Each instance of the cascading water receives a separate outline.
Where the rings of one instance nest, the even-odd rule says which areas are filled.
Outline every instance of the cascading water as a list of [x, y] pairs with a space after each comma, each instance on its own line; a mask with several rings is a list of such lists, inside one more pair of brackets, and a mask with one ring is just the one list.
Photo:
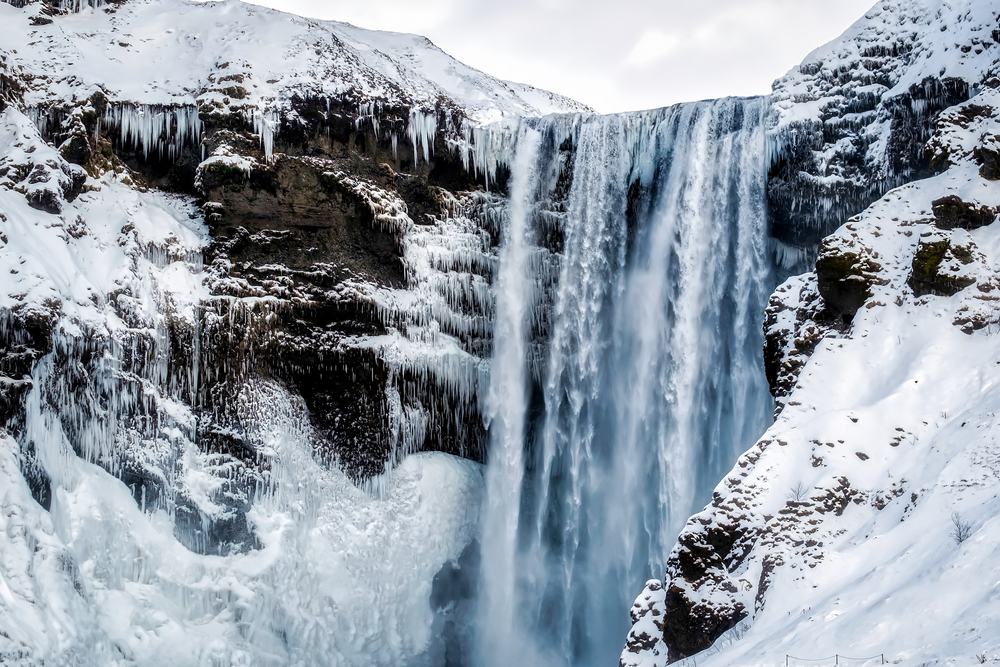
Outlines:
[[483, 645], [483, 658], [493, 656], [505, 664], [511, 664], [518, 648], [506, 641], [514, 631], [517, 613], [514, 583], [516, 576], [516, 537], [518, 526], [521, 481], [524, 473], [523, 444], [529, 386], [528, 381], [526, 328], [533, 301], [533, 284], [529, 261], [528, 228], [532, 189], [538, 179], [532, 172], [537, 161], [540, 139], [537, 130], [525, 127], [522, 131], [513, 168], [507, 239], [501, 252], [500, 269], [496, 284], [497, 306], [497, 326], [494, 336], [495, 351], [491, 370], [487, 412], [494, 446], [487, 477], [488, 502], [483, 511], [483, 569], [501, 574], [487, 578], [481, 601], [496, 625], [496, 632], [485, 637], [495, 640]]
[[[550, 117], [537, 122], [535, 133], [521, 133], [512, 166], [510, 216], [497, 285], [497, 328], [489, 404], [492, 437], [483, 543], [482, 598], [477, 627], [481, 664], [613, 665], [628, 627], [628, 606], [647, 578], [660, 577], [677, 531], [741, 452], [767, 427], [770, 399], [760, 359], [762, 336], [759, 319], [771, 287], [765, 217], [764, 100], [725, 99], [642, 113], [600, 117]], [[544, 280], [525, 271], [526, 241], [546, 235], [523, 226], [546, 218], [527, 214], [541, 199], [557, 197], [557, 179], [546, 178], [557, 159], [538, 147], [537, 135], [547, 138], [540, 145], [556, 148], [572, 141], [572, 165], [559, 163], [572, 180], [561, 207], [558, 277], [545, 296], [531, 299], [531, 282]]]
[[[476, 129], [466, 163], [508, 189], [506, 212], [498, 196], [479, 193], [452, 202], [449, 221], [413, 226], [401, 201], [355, 177], [331, 175], [371, 205], [375, 223], [400, 232], [412, 289], [391, 292], [353, 282], [398, 329], [351, 343], [381, 349], [388, 371], [390, 465], [420, 446], [430, 429], [466, 429], [482, 393], [492, 447], [481, 514], [483, 479], [479, 464], [429, 452], [408, 457], [363, 492], [341, 471], [317, 457], [309, 410], [293, 390], [253, 372], [252, 355], [267, 354], [279, 303], [273, 298], [212, 295], [200, 254], [209, 232], [190, 200], [137, 191], [110, 178], [63, 206], [67, 226], [42, 224], [21, 192], [0, 188], [8, 233], [0, 260], [11, 276], [33, 276], [28, 294], [0, 295], [0, 333], [9, 349], [38, 345], [23, 413], [8, 434], [0, 430], [0, 497], [19, 511], [0, 517], [0, 531], [26, 536], [3, 544], [1, 577], [14, 566], [15, 617], [29, 619], [0, 637], [0, 662], [79, 664], [431, 665], [452, 664], [497, 665], [612, 665], [626, 632], [630, 599], [648, 577], [658, 575], [681, 522], [767, 421], [768, 397], [758, 359], [762, 339], [757, 320], [769, 290], [763, 207], [763, 101], [726, 100], [620, 116], [556, 116]], [[0, 129], [23, 156], [69, 178], [30, 120], [7, 108]], [[137, 112], [126, 124], [141, 146], [183, 145], [200, 126], [191, 121], [169, 137]], [[480, 599], [473, 601], [460, 572], [481, 542]], [[35, 321], [49, 322], [51, 341], [32, 333]], [[475, 630], [462, 626], [468, 608], [479, 616]], [[493, 345], [488, 379], [479, 354]], [[497, 229], [504, 231], [498, 256], [490, 240]], [[456, 575], [452, 591], [437, 576]], [[414, 390], [434, 382], [436, 394]], [[461, 553], [457, 567], [440, 568]]]

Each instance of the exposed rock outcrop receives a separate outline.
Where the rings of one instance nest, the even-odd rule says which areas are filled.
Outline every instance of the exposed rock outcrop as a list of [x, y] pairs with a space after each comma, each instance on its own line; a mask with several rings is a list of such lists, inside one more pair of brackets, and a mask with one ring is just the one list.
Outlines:
[[665, 594], [662, 582], [654, 579], [647, 582], [643, 591], [636, 600], [630, 610], [632, 626], [626, 641], [626, 645], [619, 662], [619, 667], [652, 667], [665, 664], [668, 657], [663, 638], [665, 626]]

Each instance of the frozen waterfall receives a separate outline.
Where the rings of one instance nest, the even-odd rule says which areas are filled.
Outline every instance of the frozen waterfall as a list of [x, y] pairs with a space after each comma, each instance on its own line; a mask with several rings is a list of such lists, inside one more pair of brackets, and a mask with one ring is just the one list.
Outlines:
[[663, 576], [665, 560], [686, 517], [708, 500], [714, 485], [768, 424], [770, 400], [761, 362], [761, 318], [771, 286], [765, 211], [765, 100], [725, 99], [642, 113], [591, 117], [549, 117], [520, 132], [511, 166], [510, 207], [496, 288], [498, 304], [490, 399], [491, 446], [483, 543], [477, 665], [614, 665], [628, 627], [628, 606], [647, 578]]

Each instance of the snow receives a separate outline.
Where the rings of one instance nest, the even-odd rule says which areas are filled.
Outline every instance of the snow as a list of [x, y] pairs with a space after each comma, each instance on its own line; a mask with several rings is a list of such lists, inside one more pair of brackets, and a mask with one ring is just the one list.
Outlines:
[[[954, 2], [947, 0], [884, 0], [879, 2], [841, 36], [809, 54], [801, 63], [775, 82], [774, 94], [780, 125], [819, 117], [819, 110], [849, 96], [879, 95], [888, 98], [905, 92], [928, 77], [957, 77], [977, 85], [994, 64], [998, 47], [990, 32], [997, 24], [998, 8], [990, 3]], [[960, 47], [973, 45], [967, 52]], [[888, 88], [883, 84], [884, 80], [892, 83]]]
[[[295, 93], [304, 97], [348, 98], [434, 111], [441, 96], [466, 110], [473, 123], [486, 123], [507, 115], [536, 116], [554, 112], [589, 110], [573, 100], [521, 85], [504, 82], [457, 62], [425, 38], [413, 35], [365, 30], [343, 23], [303, 18], [233, 0], [200, 3], [193, 0], [139, 0], [117, 5], [109, 11], [87, 7], [42, 26], [29, 25], [39, 6], [32, 3], [21, 9], [0, 2], [0, 22], [6, 26], [3, 45], [8, 55], [8, 66], [31, 75], [24, 105], [45, 106], [86, 99], [101, 89], [112, 102], [171, 107], [227, 106], [231, 111], [264, 113], [282, 108]], [[240, 99], [226, 93], [234, 87], [243, 88]]]

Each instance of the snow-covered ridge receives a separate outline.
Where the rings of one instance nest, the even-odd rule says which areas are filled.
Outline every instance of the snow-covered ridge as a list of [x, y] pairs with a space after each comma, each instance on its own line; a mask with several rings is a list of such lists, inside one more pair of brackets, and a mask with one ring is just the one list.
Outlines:
[[886, 0], [879, 2], [841, 36], [811, 53], [796, 67], [774, 83], [773, 98], [779, 127], [801, 120], [838, 118], [841, 123], [862, 120], [869, 111], [856, 108], [869, 101], [898, 96], [929, 77], [964, 79], [974, 89], [979, 88], [996, 61], [999, 48], [994, 36], [1000, 9], [990, 3], [960, 2], [949, 0]]
[[2, 45], [7, 67], [25, 80], [24, 107], [45, 107], [84, 100], [101, 90], [111, 101], [143, 105], [210, 107], [270, 111], [284, 108], [291, 96], [377, 102], [384, 105], [434, 110], [443, 101], [463, 110], [472, 123], [486, 123], [507, 115], [534, 116], [555, 112], [584, 111], [588, 108], [567, 98], [519, 84], [507, 83], [459, 63], [422, 36], [365, 30], [343, 23], [308, 19], [232, 0], [199, 3], [192, 0], [134, 0], [97, 9], [84, 4], [78, 11], [52, 17], [51, 22], [37, 25], [41, 3], [29, 3], [22, 9], [0, 2], [0, 20], [6, 26]]
[[807, 269], [820, 239], [894, 186], [939, 172], [940, 166], [928, 162], [922, 148], [934, 130], [937, 113], [976, 94], [998, 74], [997, 58], [1000, 53], [1000, 11], [995, 3], [942, 0], [886, 0], [878, 3], [840, 37], [817, 50], [774, 84], [769, 139], [771, 216], [788, 265]]

